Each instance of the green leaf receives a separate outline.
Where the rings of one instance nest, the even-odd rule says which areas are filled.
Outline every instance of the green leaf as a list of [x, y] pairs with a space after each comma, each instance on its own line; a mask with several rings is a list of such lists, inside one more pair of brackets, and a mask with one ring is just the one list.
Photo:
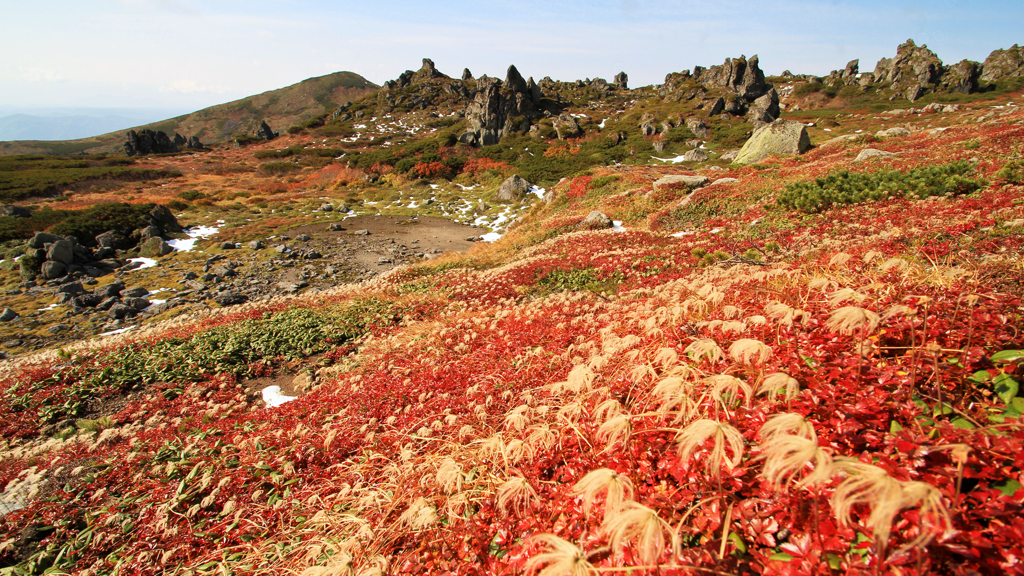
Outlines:
[[990, 373], [986, 370], [979, 370], [967, 379], [976, 383], [984, 383], [990, 381], [992, 377]]
[[784, 552], [779, 552], [769, 557], [769, 560], [787, 561], [785, 562], [791, 561], [794, 557]]
[[1003, 350], [995, 354], [990, 359], [995, 362], [1006, 362], [1004, 363], [1014, 362], [1020, 360], [1024, 360], [1024, 350]]
[[997, 376], [993, 382], [993, 388], [997, 395], [1003, 400], [1004, 404], [1009, 405], [1017, 395], [1019, 388], [1019, 384], [1015, 379], [1004, 373]]
[[829, 565], [833, 570], [838, 570], [840, 567], [843, 559], [839, 556], [834, 554], [828, 553], [827, 557]]
[[742, 538], [739, 534], [735, 532], [731, 532], [728, 538], [736, 547], [736, 552], [742, 554], [746, 553], [747, 549], [746, 545]]
[[1024, 488], [1024, 485], [1017, 481], [1012, 479], [1009, 479], [1002, 482], [994, 483], [993, 487], [999, 490], [1003, 495], [1012, 497], [1019, 489]]
[[896, 433], [900, 431], [904, 430], [904, 427], [898, 422], [894, 420], [894, 421], [891, 422], [890, 427], [890, 432], [892, 433]]
[[959, 416], [952, 419], [951, 422], [955, 427], [968, 430], [977, 428], [974, 424], [967, 420]]

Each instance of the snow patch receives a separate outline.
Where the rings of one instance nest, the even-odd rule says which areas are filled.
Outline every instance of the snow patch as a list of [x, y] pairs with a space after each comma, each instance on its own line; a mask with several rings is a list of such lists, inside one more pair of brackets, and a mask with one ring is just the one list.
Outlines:
[[99, 336], [107, 336], [119, 334], [127, 332], [137, 327], [135, 326], [131, 326], [123, 328], [114, 330], [106, 332], [100, 333]]
[[157, 260], [150, 258], [145, 258], [141, 257], [139, 258], [134, 258], [128, 259], [128, 262], [134, 263], [135, 262], [139, 262], [142, 264], [135, 268], [131, 268], [134, 270], [138, 269], [139, 270], [148, 268], [153, 267], [157, 265]]
[[496, 232], [492, 232], [481, 235], [482, 241], [487, 242], [494, 242], [503, 237], [503, 234]]
[[280, 386], [272, 385], [262, 390], [262, 398], [266, 403], [268, 408], [278, 407], [286, 403], [296, 399], [296, 397], [287, 396], [283, 395]]

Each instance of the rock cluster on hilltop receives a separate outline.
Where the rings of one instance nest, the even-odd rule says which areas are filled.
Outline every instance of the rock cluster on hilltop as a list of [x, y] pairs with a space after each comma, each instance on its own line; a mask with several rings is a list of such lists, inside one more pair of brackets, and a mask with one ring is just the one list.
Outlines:
[[172, 140], [165, 132], [146, 129], [137, 132], [133, 130], [128, 131], [124, 149], [127, 156], [146, 155], [151, 154], [179, 152], [182, 147], [190, 149], [204, 149], [198, 137], [194, 136], [186, 138], [176, 132]]
[[532, 121], [542, 115], [540, 108], [541, 91], [531, 78], [525, 81], [514, 65], [509, 67], [505, 81], [500, 83], [497, 79], [477, 80], [477, 91], [472, 101], [467, 107], [465, 113], [468, 123], [467, 130], [460, 137], [460, 141], [475, 146], [485, 146], [495, 144], [507, 133], [515, 131], [525, 132], [529, 130]]
[[1015, 45], [1008, 50], [994, 50], [983, 64], [965, 59], [953, 65], [945, 65], [938, 56], [924, 45], [919, 46], [911, 39], [899, 46], [894, 57], [880, 59], [872, 72], [859, 73], [859, 60], [851, 61], [843, 71], [834, 71], [825, 78], [805, 77], [809, 81], [820, 81], [829, 85], [843, 85], [868, 87], [874, 85], [892, 89], [895, 93], [893, 98], [904, 97], [911, 101], [915, 101], [928, 93], [958, 93], [969, 94], [979, 91], [981, 82], [990, 83], [1005, 79], [1024, 76], [1024, 50]]

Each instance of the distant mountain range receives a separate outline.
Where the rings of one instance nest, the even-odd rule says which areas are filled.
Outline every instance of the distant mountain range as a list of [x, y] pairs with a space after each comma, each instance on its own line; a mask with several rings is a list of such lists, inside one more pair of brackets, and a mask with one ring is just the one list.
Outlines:
[[282, 130], [336, 108], [344, 102], [356, 100], [380, 88], [361, 76], [351, 72], [339, 72], [332, 74], [308, 79], [293, 85], [165, 120], [153, 122], [131, 114], [116, 113], [104, 116], [85, 114], [68, 115], [21, 113], [0, 116], [0, 155], [42, 153], [111, 153], [122, 147], [127, 129], [144, 129], [162, 130], [172, 137], [175, 132], [187, 136], [197, 136], [204, 142], [223, 141], [242, 134], [250, 134], [264, 119], [276, 130]]

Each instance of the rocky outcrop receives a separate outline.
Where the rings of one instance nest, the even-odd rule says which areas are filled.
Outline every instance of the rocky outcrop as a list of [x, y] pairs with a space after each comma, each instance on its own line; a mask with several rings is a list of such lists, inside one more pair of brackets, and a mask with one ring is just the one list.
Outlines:
[[501, 82], [493, 79], [483, 77], [477, 81], [477, 92], [465, 111], [468, 124], [467, 130], [458, 138], [461, 142], [475, 146], [485, 146], [498, 143], [505, 134], [517, 131], [525, 132], [529, 130], [532, 121], [541, 115], [539, 108], [540, 91], [532, 89], [513, 65], [509, 67], [505, 81]]
[[763, 72], [759, 68], [758, 56], [754, 55], [749, 60], [743, 56], [739, 58], [727, 58], [723, 64], [705, 69], [699, 66], [695, 67], [692, 77], [706, 87], [711, 88], [727, 88], [746, 100], [751, 101], [765, 94], [770, 86], [766, 84]]
[[195, 149], [200, 150], [205, 148], [197, 136], [192, 136], [187, 139], [186, 144], [186, 149]]
[[576, 118], [569, 114], [563, 113], [556, 118], [553, 122], [553, 126], [556, 131], [558, 139], [562, 140], [568, 138], [580, 136], [583, 132]]
[[267, 141], [271, 140], [277, 137], [279, 133], [273, 131], [264, 119], [254, 133], [255, 137], [262, 140]]
[[580, 224], [581, 228], [596, 230], [611, 228], [614, 224], [610, 217], [598, 210], [593, 210]]
[[138, 132], [131, 130], [126, 133], [127, 139], [124, 145], [124, 149], [127, 156], [145, 155], [159, 153], [171, 153], [178, 152], [179, 148], [165, 132], [144, 129]]
[[1024, 76], [1024, 48], [1015, 44], [1007, 50], [998, 49], [992, 52], [984, 61], [980, 75], [980, 80], [986, 82], [994, 82], [1008, 78], [1014, 78]]
[[810, 142], [805, 125], [797, 121], [779, 119], [756, 130], [740, 150], [733, 162], [743, 164], [749, 164], [754, 163], [774, 154], [801, 154], [810, 148]]
[[428, 58], [423, 58], [421, 69], [413, 74], [412, 78], [412, 82], [421, 82], [427, 80], [441, 78], [449, 78], [447, 76], [436, 69], [433, 61]]
[[624, 71], [615, 75], [613, 81], [615, 86], [619, 89], [625, 90], [628, 89], [628, 75]]

